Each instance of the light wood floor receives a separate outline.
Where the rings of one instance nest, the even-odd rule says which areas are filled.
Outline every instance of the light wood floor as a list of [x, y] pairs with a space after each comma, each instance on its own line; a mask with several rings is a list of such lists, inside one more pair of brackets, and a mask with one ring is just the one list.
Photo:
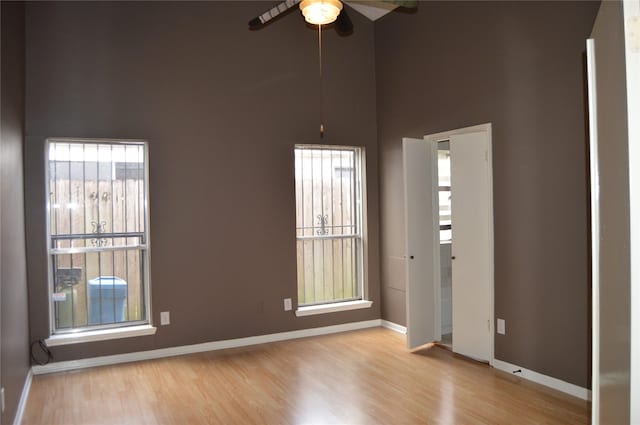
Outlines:
[[386, 329], [375, 328], [365, 330], [256, 346], [34, 377], [23, 424], [376, 424], [589, 424], [590, 407], [588, 403], [457, 356], [439, 347], [429, 347], [413, 353], [406, 351], [404, 336]]

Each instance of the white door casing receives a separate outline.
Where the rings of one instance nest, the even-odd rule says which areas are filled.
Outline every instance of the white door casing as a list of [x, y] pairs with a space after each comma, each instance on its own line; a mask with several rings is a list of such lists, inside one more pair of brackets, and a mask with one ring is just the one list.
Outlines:
[[[458, 212], [458, 216], [453, 218], [453, 248], [456, 253], [456, 228], [460, 226], [457, 236], [465, 227], [464, 223], [456, 224], [456, 220], [474, 219], [477, 227], [482, 227], [482, 241], [476, 241], [478, 230], [466, 239], [475, 239], [466, 244], [482, 247], [458, 251], [470, 268], [481, 261], [477, 272], [470, 275], [480, 274], [483, 279], [471, 279], [467, 286], [459, 286], [456, 292], [456, 275], [464, 279], [464, 270], [455, 271], [452, 284], [454, 288], [453, 301], [454, 314], [458, 313], [453, 324], [453, 336], [454, 352], [493, 364], [494, 348], [493, 322], [494, 312], [493, 214], [493, 196], [491, 142], [491, 123], [425, 136], [424, 140], [412, 139], [403, 139], [403, 152], [405, 195], [405, 217], [407, 289], [407, 347], [412, 348], [441, 339], [440, 268], [438, 184], [437, 161], [437, 142], [449, 140], [452, 145], [457, 142], [461, 149], [469, 148], [471, 157], [478, 159], [476, 164], [461, 165], [458, 169], [471, 171], [470, 177], [458, 177], [459, 191], [473, 191], [474, 198], [458, 208], [469, 209], [467, 214]], [[453, 156], [458, 149], [454, 147], [452, 151], [452, 173], [459, 173], [453, 169], [455, 160]], [[477, 202], [484, 206], [482, 214], [477, 214]], [[455, 200], [456, 183], [452, 181], [452, 196]], [[478, 142], [471, 147], [467, 142], [473, 141]], [[459, 242], [465, 244], [465, 236]]]
[[[469, 192], [468, 200], [452, 204], [453, 256], [461, 255], [465, 260], [458, 262], [458, 271], [452, 275], [453, 297], [453, 349], [460, 354], [493, 364], [494, 350], [494, 276], [491, 123], [425, 136], [424, 140], [403, 138], [403, 160], [404, 168], [407, 293], [407, 344], [410, 349], [441, 339], [441, 316], [438, 183], [437, 162], [437, 142], [449, 140], [451, 146], [457, 143], [459, 147], [451, 147], [452, 171], [452, 201], [456, 198], [456, 183], [459, 193]], [[456, 251], [456, 227], [460, 238], [461, 249]], [[458, 167], [454, 166], [456, 152], [461, 161]], [[467, 237], [459, 234], [466, 228], [471, 228]], [[461, 171], [470, 171], [463, 176], [453, 177]], [[468, 220], [474, 224], [455, 223], [462, 220]], [[461, 283], [456, 291], [457, 278], [467, 283]], [[463, 211], [455, 215], [456, 204]], [[468, 271], [459, 268], [466, 263]], [[470, 151], [461, 154], [460, 150]], [[456, 268], [454, 259], [452, 267]]]
[[592, 399], [592, 424], [599, 425], [599, 405], [600, 401], [599, 390], [599, 275], [599, 245], [600, 233], [599, 224], [600, 220], [599, 203], [599, 174], [598, 167], [597, 108], [595, 80], [595, 44], [593, 39], [588, 39], [586, 48], [587, 58], [589, 121], [589, 132], [590, 148], [589, 152], [590, 166], [590, 196], [591, 218], [591, 243], [592, 315]]

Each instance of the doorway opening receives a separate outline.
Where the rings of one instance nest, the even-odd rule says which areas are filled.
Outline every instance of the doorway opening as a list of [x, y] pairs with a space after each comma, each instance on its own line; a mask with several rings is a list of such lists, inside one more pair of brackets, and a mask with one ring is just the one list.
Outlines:
[[438, 141], [438, 159], [437, 163], [438, 173], [439, 240], [440, 242], [441, 316], [441, 336], [440, 345], [448, 349], [452, 349], [453, 328], [452, 323], [452, 259], [451, 261], [452, 245], [451, 182], [451, 153], [449, 140]]
[[492, 191], [491, 124], [484, 124], [426, 136], [422, 139], [403, 138], [403, 164], [404, 168], [407, 305], [407, 345], [410, 350], [432, 342], [448, 344], [453, 352], [479, 361], [493, 363], [493, 200]]

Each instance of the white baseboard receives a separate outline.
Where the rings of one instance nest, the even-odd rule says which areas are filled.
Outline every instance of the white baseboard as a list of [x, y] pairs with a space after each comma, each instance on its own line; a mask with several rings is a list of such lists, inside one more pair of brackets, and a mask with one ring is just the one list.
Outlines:
[[582, 399], [589, 401], [591, 400], [591, 391], [581, 387], [534, 371], [496, 359], [494, 359], [492, 365], [497, 369], [513, 374], [514, 371], [521, 370], [521, 372], [514, 375], [534, 382]]
[[397, 332], [406, 335], [406, 331], [407, 331], [406, 327], [386, 320], [381, 320], [381, 326], [383, 327]]
[[25, 381], [14, 419], [13, 424], [16, 425], [20, 425], [25, 411], [28, 398], [32, 381], [33, 374], [31, 370], [29, 370], [27, 375]]
[[51, 363], [46, 365], [36, 365], [32, 367], [33, 374], [37, 375], [100, 366], [161, 358], [217, 350], [247, 346], [335, 333], [382, 326], [382, 322], [379, 318], [374, 320], [355, 322], [343, 324], [263, 335], [197, 344], [130, 353]]
[[[406, 334], [406, 327], [392, 322], [380, 319], [357, 322], [256, 336], [175, 347], [138, 352], [51, 363], [46, 365], [34, 365], [27, 375], [13, 424], [20, 425], [26, 406], [33, 375], [37, 375], [131, 362], [148, 360], [211, 351], [310, 337], [382, 326], [386, 328], [402, 334]], [[492, 367], [510, 373], [516, 370], [522, 370], [517, 376], [585, 400], [591, 400], [591, 391], [573, 384], [515, 365], [493, 358]]]

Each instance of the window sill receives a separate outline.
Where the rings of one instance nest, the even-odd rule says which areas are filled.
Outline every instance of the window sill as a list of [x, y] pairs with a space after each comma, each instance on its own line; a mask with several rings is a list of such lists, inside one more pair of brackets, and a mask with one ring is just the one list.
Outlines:
[[370, 308], [372, 304], [372, 301], [360, 300], [354, 301], [340, 302], [327, 304], [299, 307], [295, 313], [297, 317], [344, 311], [366, 308]]
[[44, 341], [48, 347], [72, 344], [99, 341], [149, 335], [153, 335], [156, 331], [156, 327], [149, 325], [142, 325], [138, 326], [133, 326], [110, 329], [90, 331], [54, 335], [52, 335]]

